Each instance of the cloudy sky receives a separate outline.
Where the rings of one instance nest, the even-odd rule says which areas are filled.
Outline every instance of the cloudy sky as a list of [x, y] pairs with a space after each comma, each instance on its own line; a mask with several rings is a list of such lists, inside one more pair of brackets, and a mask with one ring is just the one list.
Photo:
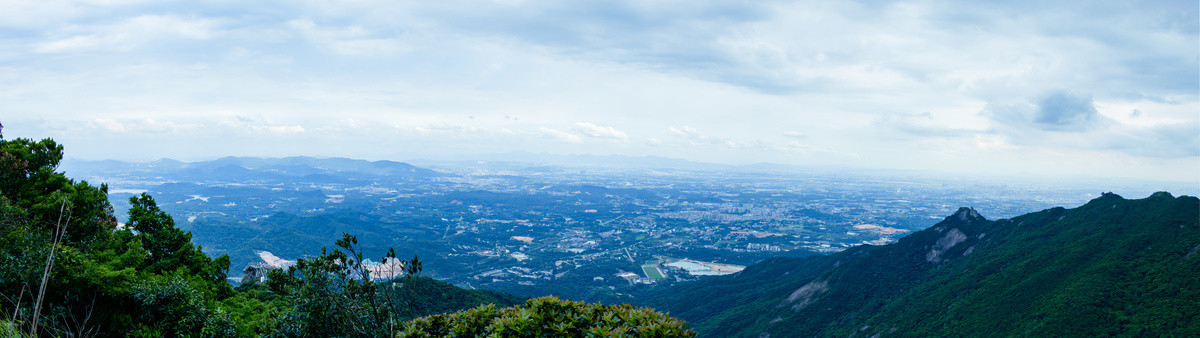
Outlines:
[[868, 1], [861, 2], [549, 1], [276, 1], [0, 0], [0, 119], [5, 137], [53, 138], [66, 145], [68, 158], [145, 161], [165, 157], [194, 161], [230, 155], [273, 156], [340, 156], [370, 159], [459, 158], [516, 151], [557, 154], [653, 155], [716, 163], [774, 163], [986, 173], [1148, 178], [1195, 182], [1200, 179], [1200, 10], [1196, 1], [1114, 2], [1048, 2]]

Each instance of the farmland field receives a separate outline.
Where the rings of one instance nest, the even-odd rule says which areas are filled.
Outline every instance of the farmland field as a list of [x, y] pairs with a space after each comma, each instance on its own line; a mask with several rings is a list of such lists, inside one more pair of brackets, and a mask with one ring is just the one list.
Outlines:
[[653, 279], [664, 279], [665, 277], [664, 275], [657, 265], [642, 265], [642, 269], [647, 277]]

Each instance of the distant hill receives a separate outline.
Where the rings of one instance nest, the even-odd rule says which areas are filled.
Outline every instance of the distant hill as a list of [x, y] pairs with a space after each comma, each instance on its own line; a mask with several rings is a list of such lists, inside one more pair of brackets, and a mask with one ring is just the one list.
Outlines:
[[242, 180], [299, 180], [337, 176], [342, 179], [374, 179], [382, 176], [398, 179], [421, 179], [444, 176], [437, 172], [405, 163], [392, 161], [371, 161], [341, 158], [290, 157], [282, 158], [236, 157], [230, 156], [208, 161], [190, 162], [186, 163], [170, 159], [163, 159], [142, 163], [133, 163], [110, 160], [98, 161], [65, 161], [63, 169], [73, 174], [93, 175], [110, 174], [126, 174], [132, 172], [152, 172], [176, 179], [202, 180], [209, 179]]
[[865, 337], [882, 336], [1105, 336], [1123, 334], [1138, 336], [1200, 336], [1200, 199], [1161, 192], [1144, 199], [1128, 200], [1109, 192], [1076, 209], [1053, 208], [1008, 219], [989, 221], [973, 209], [963, 208], [932, 227], [885, 246], [861, 246], [826, 256], [770, 259], [749, 267], [739, 274], [679, 286], [645, 301], [650, 305], [690, 322], [703, 336], [763, 336], [786, 337], [815, 336]]
[[[379, 294], [395, 296], [399, 304], [412, 304], [409, 314], [410, 315], [402, 320], [408, 320], [417, 317], [458, 311], [488, 304], [494, 304], [498, 307], [505, 307], [524, 303], [526, 298], [504, 293], [488, 290], [460, 288], [451, 284], [426, 277], [414, 278], [396, 278], [394, 285], [388, 284], [381, 287], [391, 290], [381, 290]], [[407, 297], [412, 297], [410, 302], [404, 302]]]

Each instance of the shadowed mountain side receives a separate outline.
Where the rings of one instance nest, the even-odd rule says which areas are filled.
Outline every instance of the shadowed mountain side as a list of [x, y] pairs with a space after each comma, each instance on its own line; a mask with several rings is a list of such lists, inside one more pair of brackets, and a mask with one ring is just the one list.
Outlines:
[[423, 316], [446, 313], [467, 309], [486, 304], [494, 304], [498, 307], [505, 307], [524, 303], [526, 298], [504, 293], [489, 290], [475, 289], [471, 290], [460, 288], [451, 284], [426, 277], [413, 278], [398, 278], [392, 283], [385, 283], [381, 288], [388, 288], [380, 294], [397, 298], [397, 303], [412, 305], [405, 320]]
[[647, 304], [691, 322], [705, 336], [893, 336], [1069, 335], [1159, 334], [1193, 336], [1200, 332], [1200, 258], [1200, 199], [1161, 192], [1142, 200], [1128, 200], [1109, 192], [1075, 209], [1053, 208], [1008, 219], [988, 221], [971, 208], [963, 208], [932, 227], [885, 246], [861, 246], [828, 256], [771, 259], [761, 262], [736, 275], [683, 285], [648, 299]]

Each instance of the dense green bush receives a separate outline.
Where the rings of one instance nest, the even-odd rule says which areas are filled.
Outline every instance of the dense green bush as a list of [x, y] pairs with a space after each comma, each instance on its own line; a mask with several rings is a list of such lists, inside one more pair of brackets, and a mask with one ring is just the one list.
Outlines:
[[[397, 325], [397, 316], [391, 311], [394, 307], [386, 303], [391, 298], [379, 297], [377, 293], [378, 285], [374, 282], [364, 264], [363, 254], [357, 248], [357, 239], [353, 236], [346, 234], [336, 244], [346, 252], [336, 249], [328, 253], [323, 247], [321, 255], [315, 258], [297, 260], [296, 265], [284, 270], [274, 270], [269, 273], [267, 285], [271, 291], [284, 297], [290, 305], [279, 322], [279, 333], [288, 336], [384, 336], [394, 332]], [[415, 275], [415, 267], [419, 261], [415, 258], [406, 264]], [[382, 260], [395, 259], [393, 252]]]
[[530, 337], [555, 336], [626, 336], [655, 337], [688, 337], [695, 336], [686, 323], [648, 308], [639, 308], [628, 305], [612, 305], [592, 304], [559, 299], [553, 296], [530, 299], [524, 304], [506, 308], [498, 308], [493, 305], [487, 305], [454, 313], [434, 315], [418, 318], [405, 324], [397, 336], [408, 337], [454, 336], [497, 336]]
[[62, 158], [62, 147], [48, 138], [37, 142], [27, 139], [4, 140], [0, 135], [0, 294], [5, 302], [0, 309], [7, 319], [3, 330], [20, 332], [25, 335], [47, 334], [57, 336], [97, 335], [191, 336], [205, 330], [219, 336], [229, 331], [215, 326], [234, 322], [213, 301], [231, 296], [232, 289], [225, 279], [229, 263], [226, 257], [210, 258], [190, 242], [190, 234], [175, 227], [171, 217], [157, 207], [153, 199], [145, 194], [131, 199], [130, 227], [118, 227], [107, 197], [107, 187], [70, 179], [55, 170]]

